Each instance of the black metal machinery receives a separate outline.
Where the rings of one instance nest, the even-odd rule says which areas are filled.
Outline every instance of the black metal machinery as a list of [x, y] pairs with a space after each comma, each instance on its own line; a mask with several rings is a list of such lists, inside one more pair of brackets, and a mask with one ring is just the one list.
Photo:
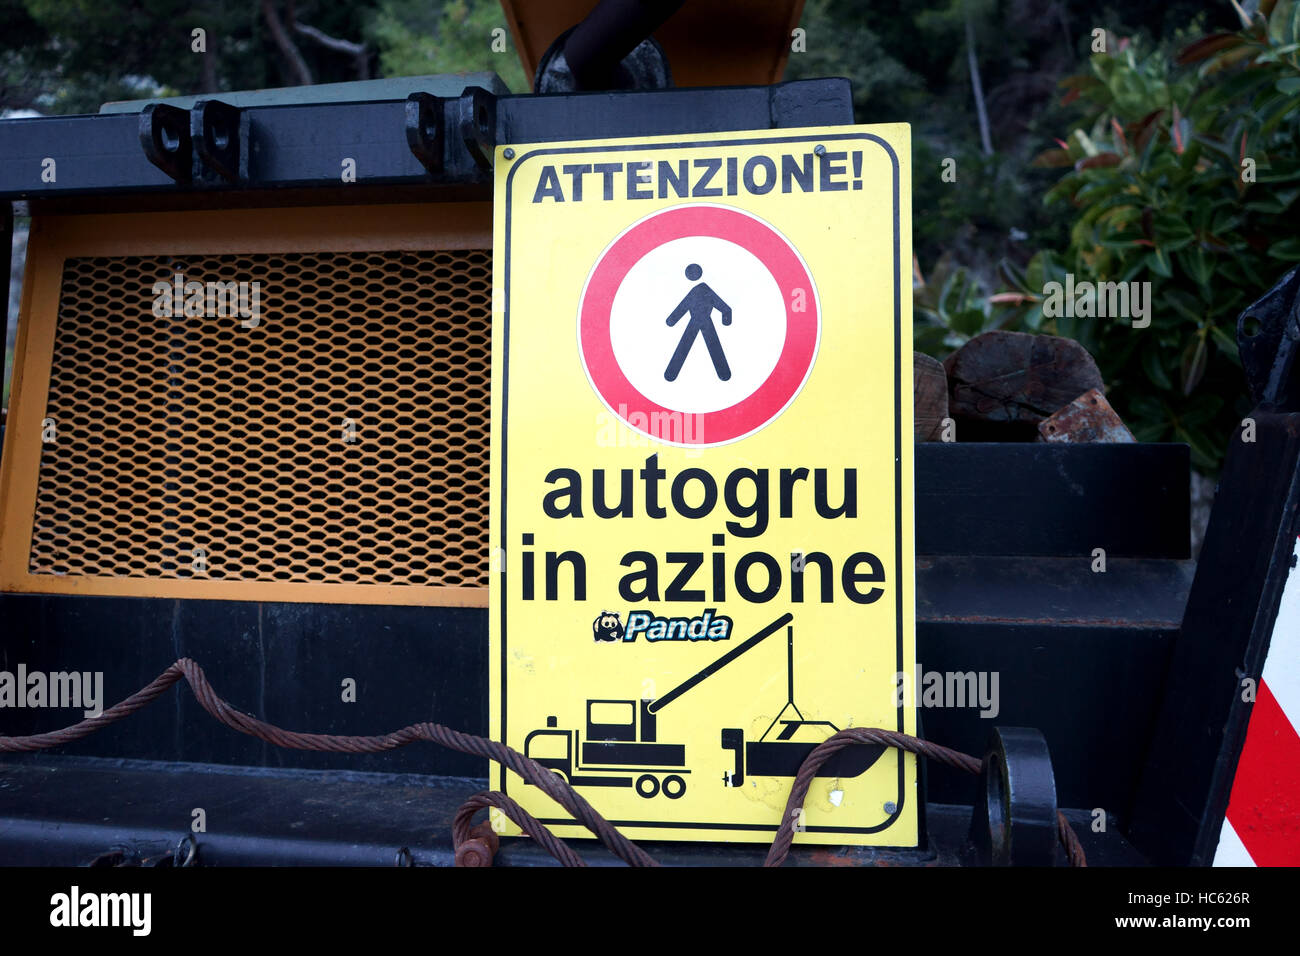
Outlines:
[[[1188, 450], [1180, 445], [926, 444], [916, 447], [917, 671], [998, 673], [1000, 706], [920, 710], [924, 737], [968, 753], [993, 755], [979, 784], [941, 767], [923, 771], [926, 845], [917, 851], [844, 849], [851, 863], [1059, 863], [1053, 828], [1058, 803], [1075, 825], [1092, 863], [1206, 862], [1211, 821], [1226, 800], [1224, 740], [1243, 733], [1245, 716], [1230, 695], [1207, 693], [1250, 661], [1278, 588], [1278, 550], [1295, 535], [1300, 434], [1294, 403], [1297, 281], [1294, 273], [1254, 308], [1264, 326], [1252, 339], [1238, 333], [1258, 411], [1259, 442], [1233, 445], [1199, 566], [1189, 559]], [[35, 216], [120, 210], [312, 206], [491, 201], [491, 150], [497, 144], [848, 124], [854, 120], [848, 81], [827, 79], [755, 87], [634, 90], [512, 95], [475, 86], [446, 97], [425, 92], [367, 101], [244, 107], [215, 97], [182, 109], [161, 103], [133, 112], [0, 122], [0, 193], [8, 236], [11, 203]], [[448, 863], [451, 815], [485, 777], [485, 761], [425, 747], [359, 757], [277, 750], [217, 727], [183, 688], [169, 699], [60, 752], [0, 759], [0, 862], [81, 865], [116, 849], [118, 861], [170, 859], [197, 806], [222, 825], [197, 836], [199, 860], [220, 863]], [[103, 671], [110, 703], [142, 686], [179, 655], [197, 659], [220, 694], [274, 724], [324, 733], [368, 733], [429, 719], [481, 735], [487, 730], [487, 612], [474, 608], [2, 593], [0, 660], [46, 671]], [[717, 864], [757, 862], [762, 847], [649, 844], [662, 862]], [[4, 710], [0, 730], [18, 736], [61, 726], [48, 711]], [[342, 672], [364, 687], [364, 708], [331, 707], [319, 688], [336, 686]], [[507, 865], [545, 862], [538, 848], [518, 840], [498, 856]], [[610, 77], [613, 66], [568, 53], [568, 75]], [[336, 158], [343, 143], [365, 174], [341, 186]], [[640, 79], [654, 73], [652, 49], [628, 69]], [[42, 158], [58, 156], [58, 181], [42, 182]], [[1092, 569], [1096, 547], [1108, 556], [1104, 573]], [[795, 863], [816, 862], [816, 853], [795, 851]], [[1241, 600], [1220, 601], [1228, 582]], [[1190, 745], [1190, 725], [1206, 731]]]

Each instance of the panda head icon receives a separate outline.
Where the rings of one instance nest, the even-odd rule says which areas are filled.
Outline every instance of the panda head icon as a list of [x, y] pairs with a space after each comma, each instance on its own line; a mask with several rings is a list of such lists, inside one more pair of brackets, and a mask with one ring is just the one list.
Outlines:
[[599, 642], [610, 642], [622, 640], [624, 633], [624, 627], [617, 612], [602, 611], [593, 622], [594, 641]]

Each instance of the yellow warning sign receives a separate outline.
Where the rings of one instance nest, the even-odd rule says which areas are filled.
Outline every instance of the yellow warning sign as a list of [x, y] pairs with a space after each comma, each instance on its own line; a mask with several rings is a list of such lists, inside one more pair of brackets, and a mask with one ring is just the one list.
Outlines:
[[[780, 824], [794, 776], [814, 746], [846, 727], [877, 727], [915, 733], [910, 693], [914, 658], [909, 127], [893, 124], [525, 145], [496, 149], [492, 441], [491, 734], [562, 776], [632, 839], [770, 841]], [[887, 749], [853, 745], [824, 764], [796, 821], [796, 843], [915, 846], [918, 839], [915, 758]], [[494, 784], [562, 836], [589, 836], [559, 806], [515, 774], [496, 767]], [[498, 830], [518, 832], [496, 815]]]

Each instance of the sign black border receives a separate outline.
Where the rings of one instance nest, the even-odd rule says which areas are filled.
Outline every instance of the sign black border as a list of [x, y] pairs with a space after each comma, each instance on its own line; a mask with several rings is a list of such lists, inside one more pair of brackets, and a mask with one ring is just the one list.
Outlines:
[[[900, 170], [897, 155], [886, 140], [868, 133], [833, 133], [829, 134], [649, 143], [629, 143], [533, 149], [517, 157], [507, 175], [504, 216], [502, 376], [500, 472], [501, 476], [500, 545], [504, 550], [507, 536], [508, 416], [509, 409], [511, 201], [514, 177], [526, 160], [536, 157], [594, 152], [615, 152], [817, 142], [864, 140], [879, 145], [890, 159], [892, 170], [892, 190], [894, 349], [895, 572], [897, 673], [904, 672], [903, 623], [902, 489], [901, 470], [901, 285]], [[507, 569], [503, 560], [497, 581], [500, 621], [501, 714], [500, 739], [507, 742]], [[898, 795], [894, 811], [884, 823], [873, 827], [807, 826], [805, 832], [868, 834], [886, 831], [902, 814], [906, 798], [905, 775], [906, 762], [901, 753], [898, 762]], [[669, 829], [736, 830], [776, 832], [780, 825], [611, 820], [617, 826]], [[572, 818], [538, 818], [541, 823], [549, 825], [576, 825]], [[505, 766], [496, 767], [502, 793], [506, 793], [508, 774]], [[897, 731], [905, 732], [905, 706], [897, 707]]]

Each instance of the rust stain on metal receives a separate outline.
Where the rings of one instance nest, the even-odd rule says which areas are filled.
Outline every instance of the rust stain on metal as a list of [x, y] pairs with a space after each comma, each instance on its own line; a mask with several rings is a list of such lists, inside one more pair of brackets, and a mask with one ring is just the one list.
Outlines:
[[459, 867], [490, 867], [499, 848], [499, 837], [492, 829], [490, 823], [484, 822], [470, 828], [470, 838], [455, 849], [455, 865]]
[[1038, 430], [1042, 439], [1047, 442], [1070, 443], [1132, 443], [1136, 440], [1098, 388], [1087, 391], [1039, 423]]
[[816, 866], [847, 867], [860, 865], [841, 852], [824, 848], [817, 848], [810, 853], [810, 861]]

